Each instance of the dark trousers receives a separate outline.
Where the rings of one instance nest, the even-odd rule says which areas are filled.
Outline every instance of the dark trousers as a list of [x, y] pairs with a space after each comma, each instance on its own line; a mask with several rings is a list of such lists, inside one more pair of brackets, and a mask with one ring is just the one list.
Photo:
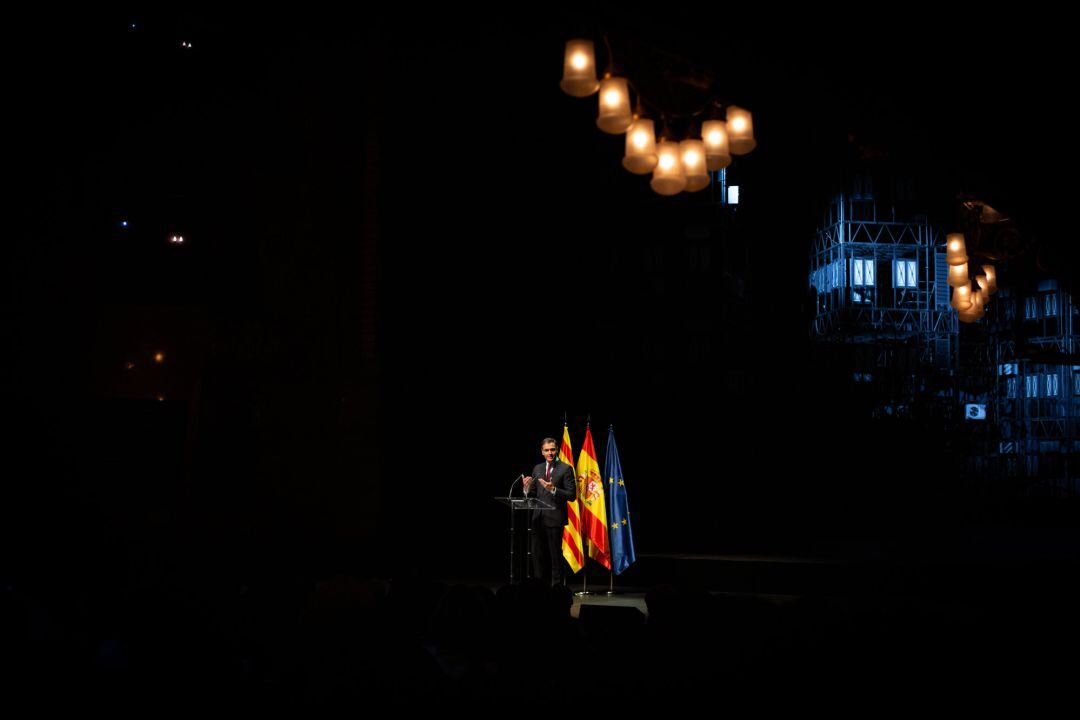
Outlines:
[[533, 578], [545, 580], [551, 585], [562, 584], [565, 576], [565, 561], [561, 551], [563, 532], [563, 527], [543, 527], [541, 519], [533, 520], [531, 549]]

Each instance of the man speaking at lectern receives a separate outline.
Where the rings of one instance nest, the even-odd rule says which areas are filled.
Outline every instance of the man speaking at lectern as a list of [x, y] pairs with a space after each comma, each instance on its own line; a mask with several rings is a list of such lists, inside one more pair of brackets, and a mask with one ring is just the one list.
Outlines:
[[566, 568], [561, 549], [564, 526], [568, 523], [567, 502], [575, 499], [577, 492], [574, 470], [572, 466], [557, 459], [558, 451], [557, 440], [545, 437], [540, 448], [545, 461], [535, 465], [531, 476], [524, 478], [523, 485], [525, 494], [543, 501], [554, 507], [550, 510], [534, 510], [530, 519], [533, 531], [531, 548], [534, 577], [545, 579], [552, 585], [562, 584]]

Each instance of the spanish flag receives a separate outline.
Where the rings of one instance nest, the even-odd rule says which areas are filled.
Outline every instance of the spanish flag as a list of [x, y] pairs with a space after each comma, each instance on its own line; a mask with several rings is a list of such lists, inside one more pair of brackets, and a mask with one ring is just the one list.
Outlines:
[[592, 439], [590, 428], [587, 426], [586, 435], [577, 465], [578, 494], [583, 507], [583, 518], [589, 556], [610, 570], [611, 564], [608, 541], [607, 517], [603, 483]]
[[[581, 512], [579, 499], [567, 501], [568, 509], [568, 524], [564, 527], [562, 545], [562, 554], [574, 574], [580, 571], [584, 564], [581, 537]], [[559, 460], [573, 467], [571, 446], [568, 428], [564, 423], [564, 430], [559, 455]]]

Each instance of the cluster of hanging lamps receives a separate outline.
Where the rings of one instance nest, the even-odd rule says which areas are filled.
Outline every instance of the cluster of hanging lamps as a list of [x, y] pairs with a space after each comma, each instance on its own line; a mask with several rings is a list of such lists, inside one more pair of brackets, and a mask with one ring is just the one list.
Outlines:
[[644, 116], [640, 96], [636, 112], [631, 109], [628, 78], [614, 76], [610, 71], [601, 79], [597, 78], [594, 43], [583, 38], [566, 42], [563, 77], [560, 83], [561, 90], [574, 97], [586, 97], [598, 92], [599, 98], [598, 128], [609, 134], [625, 134], [625, 148], [622, 166], [630, 172], [641, 175], [651, 174], [650, 187], [660, 195], [670, 196], [683, 192], [696, 192], [710, 185], [711, 173], [731, 165], [733, 155], [743, 155], [755, 149], [752, 114], [747, 110], [733, 106], [727, 107], [725, 120], [713, 119], [702, 122], [700, 136], [677, 140], [662, 135], [658, 138], [654, 121]]
[[948, 274], [948, 283], [952, 288], [951, 306], [957, 310], [960, 321], [967, 323], [976, 322], [983, 318], [990, 296], [997, 292], [996, 272], [993, 265], [985, 264], [980, 267], [981, 272], [972, 278], [969, 272], [969, 262], [964, 235], [960, 232], [947, 235], [946, 244], [946, 261], [949, 267]]

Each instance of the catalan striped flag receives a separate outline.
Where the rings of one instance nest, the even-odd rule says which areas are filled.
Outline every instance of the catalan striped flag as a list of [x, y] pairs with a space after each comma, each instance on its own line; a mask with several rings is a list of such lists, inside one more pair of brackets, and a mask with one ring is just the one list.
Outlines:
[[[581, 536], [581, 505], [577, 497], [573, 500], [567, 501], [568, 511], [568, 524], [564, 527], [562, 545], [562, 554], [574, 574], [580, 571], [584, 564]], [[568, 427], [564, 423], [564, 431], [559, 453], [559, 460], [568, 464], [573, 468], [573, 459]]]

